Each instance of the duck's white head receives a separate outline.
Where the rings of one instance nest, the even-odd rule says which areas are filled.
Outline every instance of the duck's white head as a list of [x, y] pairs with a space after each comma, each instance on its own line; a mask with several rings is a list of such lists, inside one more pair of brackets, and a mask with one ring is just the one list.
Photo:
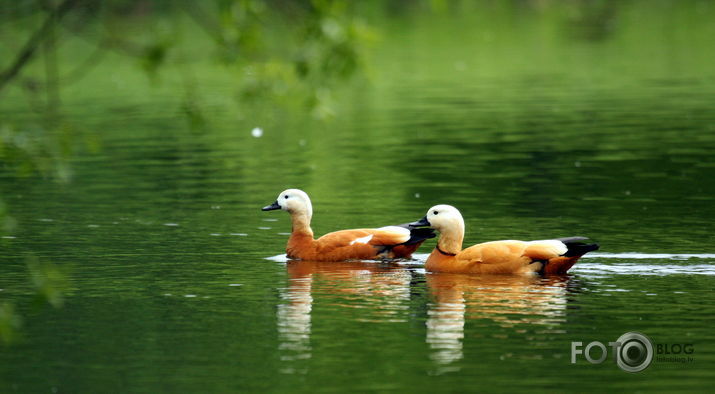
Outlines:
[[409, 224], [416, 227], [425, 226], [429, 226], [441, 232], [459, 230], [460, 234], [464, 234], [464, 221], [460, 212], [454, 207], [450, 205], [436, 205], [429, 209], [427, 213], [423, 218], [416, 222]]
[[312, 217], [312, 205], [309, 197], [304, 191], [297, 189], [287, 189], [279, 194], [276, 200], [273, 204], [262, 208], [263, 211], [267, 211], [281, 209], [292, 214], [305, 214], [309, 217]]

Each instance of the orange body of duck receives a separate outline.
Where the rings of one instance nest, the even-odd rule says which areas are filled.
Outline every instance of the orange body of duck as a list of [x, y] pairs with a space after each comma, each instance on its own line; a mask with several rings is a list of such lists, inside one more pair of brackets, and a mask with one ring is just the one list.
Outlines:
[[332, 232], [316, 239], [310, 226], [312, 215], [312, 204], [307, 194], [299, 189], [288, 189], [281, 193], [273, 204], [263, 208], [264, 211], [280, 209], [290, 212], [292, 223], [292, 231], [286, 247], [287, 257], [293, 259], [324, 261], [364, 260], [383, 259], [409, 258], [424, 240], [435, 236], [434, 232], [429, 229], [410, 228], [406, 225], [398, 226], [389, 226], [373, 229], [355, 229]]
[[528, 273], [565, 274], [583, 254], [598, 249], [598, 245], [583, 243], [587, 238], [577, 237], [532, 241], [507, 240], [486, 242], [462, 249], [464, 234], [464, 221], [459, 211], [450, 205], [438, 205], [430, 209], [425, 217], [419, 221], [409, 224], [413, 226], [430, 226], [440, 232], [440, 237], [435, 248], [426, 260], [426, 270], [434, 272], [488, 274], [519, 274]]

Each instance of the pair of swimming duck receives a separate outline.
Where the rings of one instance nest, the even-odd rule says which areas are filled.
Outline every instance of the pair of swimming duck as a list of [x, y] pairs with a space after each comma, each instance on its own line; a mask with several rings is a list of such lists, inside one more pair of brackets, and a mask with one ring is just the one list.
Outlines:
[[436, 246], [427, 259], [425, 265], [427, 271], [436, 272], [490, 274], [534, 273], [553, 274], [565, 274], [581, 256], [598, 248], [598, 244], [587, 244], [584, 237], [577, 237], [532, 241], [507, 240], [486, 242], [462, 249], [464, 234], [464, 221], [459, 211], [451, 205], [438, 205], [430, 208], [425, 216], [416, 222], [395, 226], [389, 226], [373, 229], [356, 229], [331, 232], [315, 240], [310, 224], [312, 213], [312, 204], [307, 194], [300, 189], [289, 189], [280, 193], [276, 202], [261, 209], [267, 211], [281, 209], [290, 213], [292, 222], [292, 232], [287, 244], [287, 257], [294, 259], [321, 261], [336, 261], [408, 258], [425, 240], [436, 236], [433, 229], [441, 234]]

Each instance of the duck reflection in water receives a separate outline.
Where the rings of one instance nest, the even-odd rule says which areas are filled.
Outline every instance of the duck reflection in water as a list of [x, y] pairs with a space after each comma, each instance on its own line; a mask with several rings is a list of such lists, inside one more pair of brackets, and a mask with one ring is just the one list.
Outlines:
[[[285, 363], [283, 373], [307, 373], [306, 364], [302, 361], [312, 358], [311, 333], [314, 298], [320, 298], [322, 307], [358, 311], [345, 315], [356, 321], [383, 322], [407, 322], [415, 318], [410, 308], [411, 287], [422, 275], [407, 267], [394, 264], [381, 264], [373, 262], [341, 262], [289, 261], [286, 266], [289, 279], [287, 287], [280, 292], [283, 303], [278, 306], [277, 318], [280, 357]], [[527, 325], [538, 325], [547, 329], [559, 326], [565, 318], [566, 298], [571, 280], [567, 277], [547, 277], [519, 275], [477, 275], [438, 273], [426, 273], [425, 278], [432, 301], [428, 306], [426, 322], [426, 339], [437, 374], [459, 370], [458, 360], [463, 358], [463, 342], [465, 338], [465, 321], [487, 319], [507, 330], [516, 331]], [[467, 340], [475, 335], [466, 334]]]
[[463, 342], [465, 335], [465, 319], [488, 319], [497, 323], [504, 328], [510, 328], [520, 324], [559, 325], [565, 318], [567, 286], [569, 282], [567, 277], [542, 278], [537, 276], [509, 275], [478, 276], [461, 274], [435, 273], [428, 273], [425, 278], [434, 302], [428, 309], [426, 341], [432, 350], [431, 358], [437, 366], [436, 373], [442, 373], [460, 370], [455, 362], [463, 358]]
[[295, 367], [301, 364], [293, 361], [309, 359], [312, 355], [310, 340], [312, 321], [311, 315], [314, 295], [318, 294], [331, 299], [330, 307], [360, 308], [361, 312], [355, 315], [356, 321], [389, 322], [406, 321], [409, 307], [411, 273], [407, 268], [393, 264], [383, 264], [372, 262], [325, 262], [298, 260], [288, 261], [286, 268], [289, 278], [288, 286], [280, 291], [283, 303], [278, 306], [277, 320], [281, 357], [290, 367], [284, 368], [283, 373], [304, 373], [308, 371]]

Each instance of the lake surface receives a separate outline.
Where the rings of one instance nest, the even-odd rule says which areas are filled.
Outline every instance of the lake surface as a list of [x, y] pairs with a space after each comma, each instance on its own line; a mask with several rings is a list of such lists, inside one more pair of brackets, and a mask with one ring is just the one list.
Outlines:
[[[138, 82], [131, 67], [100, 67], [63, 96], [63, 116], [73, 119], [97, 146], [70, 157], [71, 183], [60, 183], [38, 177], [19, 178], [6, 167], [0, 175], [2, 199], [18, 227], [1, 241], [0, 300], [12, 302], [23, 321], [21, 340], [0, 348], [0, 392], [91, 392], [484, 391], [488, 390], [599, 391], [708, 391], [715, 382], [715, 224], [715, 46], [711, 45], [715, 7], [707, 4], [674, 7], [638, 2], [622, 8], [602, 38], [597, 27], [547, 22], [539, 12], [513, 13], [497, 9], [473, 16], [403, 16], [383, 25], [382, 38], [373, 50], [368, 77], [342, 89], [335, 118], [326, 122], [268, 107], [252, 112], [235, 104], [219, 70], [201, 76], [208, 126], [200, 133], [187, 126], [169, 81], [154, 87]], [[466, 220], [466, 244], [497, 239], [531, 239], [583, 235], [596, 239], [602, 249], [584, 258], [563, 278], [427, 274], [422, 265], [435, 241], [428, 241], [413, 260], [392, 264], [373, 262], [323, 263], [288, 261], [281, 257], [291, 224], [286, 213], [259, 211], [288, 186], [307, 190], [314, 203], [313, 228], [318, 236], [336, 229], [380, 226], [418, 220], [432, 204], [447, 203], [460, 208]], [[692, 362], [655, 361], [643, 372], [625, 373], [609, 358], [601, 364], [570, 363], [572, 341], [609, 343], [628, 331], [640, 331], [658, 345], [693, 344]], [[37, 307], [26, 263], [27, 256], [62, 267], [68, 284], [62, 308]], [[9, 122], [30, 117], [12, 94], [0, 101], [0, 115]], [[251, 134], [254, 126], [264, 129], [259, 139]]]

